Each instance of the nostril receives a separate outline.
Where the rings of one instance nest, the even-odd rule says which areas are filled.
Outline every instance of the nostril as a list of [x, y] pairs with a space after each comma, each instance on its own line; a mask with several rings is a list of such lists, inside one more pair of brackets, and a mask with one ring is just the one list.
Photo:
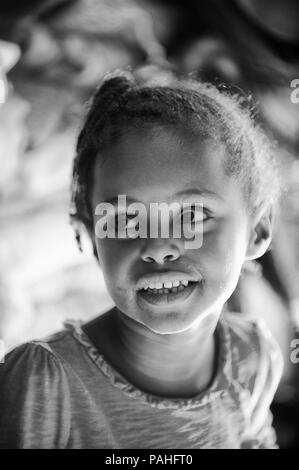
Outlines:
[[157, 262], [158, 263], [163, 263], [176, 260], [178, 257], [173, 254], [169, 254], [167, 255], [158, 256], [160, 255], [152, 256], [146, 255], [141, 258], [146, 262], [149, 263]]
[[165, 255], [163, 259], [163, 261], [172, 261], [176, 259], [176, 257], [172, 254], [168, 254], [170, 255]]
[[154, 258], [153, 258], [149, 256], [144, 256], [143, 259], [145, 262], [154, 262], [155, 261]]
[[180, 257], [180, 251], [179, 247], [175, 246], [170, 246], [169, 243], [161, 240], [152, 240], [146, 244], [143, 249], [141, 253], [141, 257], [144, 262], [151, 263], [155, 262], [161, 264], [169, 262], [174, 261]]

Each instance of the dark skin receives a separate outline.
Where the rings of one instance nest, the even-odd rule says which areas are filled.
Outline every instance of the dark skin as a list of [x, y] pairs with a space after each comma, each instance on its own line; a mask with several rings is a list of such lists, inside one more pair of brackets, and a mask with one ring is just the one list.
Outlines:
[[[217, 337], [211, 341], [209, 337], [204, 338], [204, 334], [210, 332], [215, 326], [208, 323], [205, 329], [202, 324], [200, 333], [188, 330], [176, 335], [158, 335], [147, 328], [123, 315], [116, 307], [85, 325], [83, 329], [99, 351], [112, 366], [116, 370], [139, 389], [155, 395], [172, 398], [184, 397], [189, 398], [208, 387], [216, 371], [217, 365]], [[198, 356], [205, 357], [204, 367], [198, 360]]]
[[[270, 244], [271, 227], [270, 218], [264, 214], [250, 216], [244, 200], [240, 183], [234, 178], [225, 174], [223, 162], [227, 155], [224, 146], [213, 141], [188, 135], [181, 130], [155, 126], [141, 131], [131, 130], [105, 150], [95, 167], [92, 201], [93, 211], [99, 202], [111, 200], [119, 194], [126, 194], [129, 199], [148, 205], [151, 201], [165, 202], [181, 201], [191, 197], [193, 202], [201, 202], [207, 210], [203, 228], [204, 232], [203, 245], [198, 249], [185, 249], [184, 239], [145, 239], [125, 240], [93, 238], [99, 260], [109, 292], [116, 306], [102, 316], [85, 325], [84, 330], [98, 349], [112, 366], [139, 389], [155, 395], [174, 398], [191, 397], [206, 389], [212, 381], [217, 371], [218, 350], [216, 328], [223, 306], [236, 287], [243, 262], [261, 256]], [[139, 277], [149, 272], [164, 273], [180, 271], [186, 276], [199, 272], [202, 280], [189, 297], [169, 305], [155, 306], [141, 302], [136, 287]]]

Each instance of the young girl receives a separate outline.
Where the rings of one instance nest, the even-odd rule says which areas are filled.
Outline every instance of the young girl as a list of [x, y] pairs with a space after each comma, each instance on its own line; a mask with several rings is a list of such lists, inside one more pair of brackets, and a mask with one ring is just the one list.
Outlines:
[[[281, 356], [274, 341], [263, 324], [235, 313], [224, 312], [224, 306], [236, 287], [243, 263], [261, 256], [268, 249], [271, 238], [272, 214], [279, 187], [277, 173], [267, 141], [238, 100], [220, 92], [212, 86], [190, 81], [142, 82], [137, 73], [117, 72], [105, 79], [96, 92], [78, 141], [72, 181], [73, 205], [72, 218], [87, 229], [115, 307], [86, 324], [69, 322], [64, 330], [44, 340], [31, 342], [13, 350], [0, 366], [0, 448], [186, 448], [271, 448], [277, 446], [269, 409], [282, 372]], [[100, 236], [95, 229], [99, 220], [99, 204], [110, 204], [114, 211], [104, 228], [115, 227], [115, 220], [124, 209], [118, 206], [119, 196], [126, 196], [126, 204], [139, 203], [149, 215], [151, 204], [176, 204], [180, 211], [172, 214], [183, 226], [188, 220], [190, 230], [203, 232], [201, 246], [187, 246], [186, 230], [182, 236], [129, 236], [133, 225], [137, 230], [141, 220], [125, 207], [126, 236]], [[151, 225], [151, 217], [146, 216], [146, 224]]]

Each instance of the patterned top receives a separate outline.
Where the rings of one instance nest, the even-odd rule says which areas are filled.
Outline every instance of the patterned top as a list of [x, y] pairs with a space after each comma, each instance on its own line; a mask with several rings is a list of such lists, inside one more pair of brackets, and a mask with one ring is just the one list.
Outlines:
[[42, 341], [32, 341], [16, 348], [6, 356], [4, 364], [0, 364], [0, 448], [71, 448], [136, 449], [255, 448], [277, 448], [275, 433], [271, 425], [272, 417], [269, 408], [282, 373], [282, 358], [279, 349], [264, 323], [237, 314], [225, 313], [221, 318], [217, 327], [219, 346], [218, 368], [214, 380], [208, 389], [191, 398], [177, 399], [158, 397], [142, 391], [130, 383], [107, 363], [103, 355], [98, 352], [82, 329], [80, 321], [66, 322], [64, 330]]

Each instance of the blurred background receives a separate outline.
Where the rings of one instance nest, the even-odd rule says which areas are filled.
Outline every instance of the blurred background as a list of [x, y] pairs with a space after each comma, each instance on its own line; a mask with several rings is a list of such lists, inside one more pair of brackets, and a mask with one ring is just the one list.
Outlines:
[[271, 251], [258, 262], [246, 265], [238, 287], [228, 304], [230, 310], [257, 315], [263, 317], [282, 348], [285, 360], [284, 374], [272, 407], [280, 448], [299, 448], [299, 365], [291, 361], [291, 342], [299, 338], [299, 105], [292, 98], [291, 82], [296, 79], [299, 88], [299, 2], [295, 0], [138, 0], [2, 0], [0, 6], [0, 336], [8, 350], [26, 340], [47, 335], [61, 328], [66, 318], [90, 319], [112, 304], [87, 239], [83, 243], [84, 253], [78, 251], [68, 217], [71, 168], [76, 138], [84, 112], [84, 106], [102, 76], [112, 69], [129, 66], [144, 66], [144, 73], [151, 74], [157, 73], [156, 65], [171, 64], [174, 70], [252, 94], [253, 100], [258, 103], [259, 121], [271, 138], [277, 142], [276, 152], [280, 163], [284, 189]]

